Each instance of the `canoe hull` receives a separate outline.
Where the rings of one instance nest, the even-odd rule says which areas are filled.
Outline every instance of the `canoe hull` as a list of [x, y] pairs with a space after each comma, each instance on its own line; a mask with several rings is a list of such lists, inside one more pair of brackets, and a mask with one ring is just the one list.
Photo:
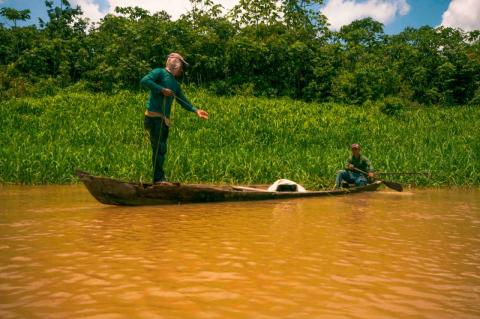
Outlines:
[[163, 205], [185, 203], [199, 203], [233, 201], [246, 201], [312, 197], [333, 196], [350, 194], [369, 191], [374, 191], [383, 183], [377, 182], [361, 187], [346, 189], [323, 191], [291, 192], [269, 192], [264, 189], [247, 187], [224, 186], [196, 184], [164, 186], [120, 181], [115, 179], [90, 175], [89, 173], [77, 170], [76, 174], [90, 192], [99, 202], [109, 205], [124, 205], [128, 206], [151, 205]]

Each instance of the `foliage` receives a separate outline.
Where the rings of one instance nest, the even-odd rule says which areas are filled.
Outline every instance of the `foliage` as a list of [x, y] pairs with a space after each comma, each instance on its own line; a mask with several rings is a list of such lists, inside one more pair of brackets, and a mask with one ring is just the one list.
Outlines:
[[30, 19], [30, 10], [26, 9], [27, 10], [17, 10], [13, 8], [5, 7], [4, 7], [0, 9], [0, 15], [13, 22], [15, 29], [17, 26], [17, 21], [25, 21], [29, 19]]
[[380, 111], [385, 114], [388, 115], [395, 116], [393, 115], [398, 115], [407, 108], [403, 100], [402, 99], [394, 97], [387, 97], [381, 104]]
[[[364, 154], [368, 156], [379, 171], [400, 172], [431, 171], [433, 179], [411, 176], [403, 176], [398, 182], [425, 185], [480, 185], [480, 164], [477, 151], [480, 147], [480, 107], [434, 108], [403, 108], [401, 117], [384, 114], [375, 102], [356, 107], [331, 103], [307, 103], [286, 98], [278, 99], [246, 97], [220, 97], [189, 88], [188, 95], [195, 106], [208, 107], [211, 119], [204, 121], [176, 106], [170, 135], [166, 166], [167, 177], [171, 180], [186, 182], [229, 183], [270, 183], [280, 178], [288, 178], [312, 188], [331, 187], [337, 170], [343, 167], [351, 143], [356, 142], [362, 145]], [[122, 91], [114, 95], [84, 93], [81, 85], [48, 97], [12, 99], [0, 102], [0, 178], [0, 182], [10, 182], [34, 184], [78, 182], [72, 173], [76, 167], [97, 174], [132, 180], [151, 181], [151, 153], [148, 138], [142, 126], [144, 105], [147, 95]]]
[[37, 94], [43, 90], [35, 88], [49, 81], [63, 88], [81, 81], [87, 89], [97, 92], [116, 92], [126, 89], [135, 90], [139, 88], [139, 79], [152, 68], [164, 65], [166, 55], [174, 50], [182, 53], [192, 65], [183, 80], [210, 89], [218, 94], [231, 95], [284, 96], [311, 101], [334, 101], [361, 105], [368, 101], [382, 100], [386, 97], [393, 96], [427, 105], [477, 105], [480, 86], [480, 31], [467, 32], [450, 28], [408, 28], [396, 35], [385, 35], [382, 24], [369, 18], [355, 21], [336, 32], [328, 31], [328, 21], [316, 10], [322, 0], [306, 0], [302, 1], [242, 0], [232, 11], [224, 13], [221, 7], [210, 0], [191, 0], [193, 9], [175, 21], [165, 12], [152, 13], [137, 7], [116, 8], [115, 14], [106, 15], [99, 23], [91, 24], [83, 18], [80, 6], [73, 7], [65, 0], [57, 8], [50, 0], [46, 2], [48, 19], [40, 22], [40, 26], [15, 27], [17, 21], [29, 19], [29, 11], [3, 8], [0, 13], [15, 24], [10, 28], [0, 25], [0, 98], [6, 98]]

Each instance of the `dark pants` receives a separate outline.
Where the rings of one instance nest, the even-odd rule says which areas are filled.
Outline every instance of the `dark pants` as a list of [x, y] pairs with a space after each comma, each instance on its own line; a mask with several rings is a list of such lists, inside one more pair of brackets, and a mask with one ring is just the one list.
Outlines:
[[367, 185], [368, 181], [366, 177], [362, 174], [361, 173], [353, 172], [345, 170], [342, 170], [337, 173], [336, 179], [336, 183], [335, 187], [338, 188], [341, 186], [341, 181], [345, 181], [349, 183], [355, 183], [356, 186], [362, 186]]
[[144, 127], [149, 133], [152, 150], [153, 183], [165, 180], [165, 174], [163, 168], [166, 153], [167, 149], [167, 141], [169, 129], [165, 124], [162, 118], [158, 117], [151, 117], [145, 116], [144, 123]]

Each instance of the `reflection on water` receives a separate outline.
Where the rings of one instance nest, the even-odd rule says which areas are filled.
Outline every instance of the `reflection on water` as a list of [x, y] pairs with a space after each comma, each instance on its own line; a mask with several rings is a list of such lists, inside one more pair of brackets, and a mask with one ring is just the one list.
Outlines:
[[417, 190], [412, 193], [380, 192], [341, 197], [279, 201], [178, 205], [159, 207], [110, 207], [99, 204], [80, 186], [52, 186], [34, 187], [0, 186], [0, 318], [369, 318], [480, 318], [480, 192], [455, 190]]

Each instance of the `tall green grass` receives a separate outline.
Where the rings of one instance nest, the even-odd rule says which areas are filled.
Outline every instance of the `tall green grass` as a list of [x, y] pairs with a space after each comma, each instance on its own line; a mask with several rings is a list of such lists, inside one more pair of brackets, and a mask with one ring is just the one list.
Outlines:
[[[480, 186], [480, 108], [471, 107], [407, 109], [393, 116], [382, 113], [379, 105], [373, 103], [362, 107], [341, 105], [331, 103], [319, 104], [282, 99], [243, 97], [216, 97], [201, 91], [191, 91], [189, 96], [193, 104], [208, 111], [211, 119], [203, 121], [176, 105], [169, 140], [166, 167], [167, 179], [183, 182], [231, 183], [270, 183], [280, 178], [289, 178], [312, 188], [332, 187], [336, 171], [343, 167], [351, 143], [361, 143], [364, 155], [369, 157], [378, 171], [398, 172], [431, 171], [431, 179], [419, 176], [389, 176], [400, 182], [430, 186], [449, 185]], [[122, 92], [112, 96], [100, 94], [64, 92], [53, 97], [14, 99], [0, 102], [0, 182], [34, 184], [78, 182], [73, 173], [77, 167], [95, 174], [130, 180], [151, 181], [150, 145], [142, 124], [147, 94]]]

